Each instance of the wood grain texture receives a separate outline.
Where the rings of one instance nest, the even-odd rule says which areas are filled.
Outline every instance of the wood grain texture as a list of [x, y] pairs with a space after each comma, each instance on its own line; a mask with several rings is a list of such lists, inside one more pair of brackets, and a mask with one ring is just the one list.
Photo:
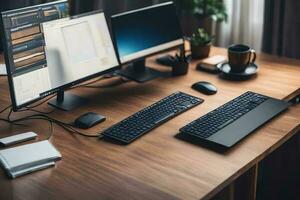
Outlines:
[[[129, 82], [112, 87], [95, 89], [79, 88], [71, 91], [90, 100], [89, 104], [71, 112], [55, 111], [51, 116], [69, 122], [78, 116], [89, 111], [93, 111], [107, 116], [107, 121], [89, 131], [91, 133], [97, 133], [106, 128], [164, 97], [176, 91], [181, 91], [206, 99], [203, 104], [179, 116], [157, 128], [128, 146], [118, 146], [101, 140], [73, 135], [57, 127], [51, 141], [63, 155], [63, 160], [59, 162], [55, 168], [45, 170], [13, 180], [8, 180], [2, 171], [0, 171], [0, 199], [28, 200], [41, 199], [140, 199], [209, 199], [226, 187], [236, 179], [281, 145], [300, 130], [300, 107], [296, 106], [255, 132], [226, 153], [222, 154], [174, 138], [180, 128], [195, 119], [209, 112], [245, 92], [249, 90], [282, 99], [296, 95], [300, 90], [300, 61], [280, 58], [262, 54], [257, 61], [260, 67], [259, 75], [251, 80], [240, 82], [224, 81], [217, 76], [195, 71], [196, 60], [191, 65], [188, 75], [180, 77], [163, 78], [143, 84]], [[48, 123], [39, 121], [32, 121], [27, 123], [29, 127], [19, 127], [0, 123], [0, 136], [19, 133], [28, 130], [35, 131], [40, 135], [39, 139], [45, 138], [49, 131]], [[208, 81], [216, 85], [219, 90], [218, 94], [211, 96], [205, 96], [191, 89], [191, 85], [198, 81]], [[6, 77], [0, 77], [0, 101], [1, 109], [10, 103]], [[219, 54], [226, 55], [226, 50], [219, 48], [213, 48], [212, 54]], [[165, 71], [170, 70], [165, 67], [156, 66], [152, 59], [148, 64]], [[13, 118], [26, 115], [29, 113], [15, 113]], [[117, 79], [102, 81], [101, 84], [109, 84]], [[39, 110], [48, 110], [47, 105], [43, 105]]]

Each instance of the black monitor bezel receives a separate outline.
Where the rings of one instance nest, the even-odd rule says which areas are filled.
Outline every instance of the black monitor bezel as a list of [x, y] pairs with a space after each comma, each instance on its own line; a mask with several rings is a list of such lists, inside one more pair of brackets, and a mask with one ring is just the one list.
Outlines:
[[[152, 56], [165, 52], [176, 49], [181, 48], [184, 50], [184, 38], [182, 28], [180, 24], [179, 16], [174, 2], [172, 1], [168, 1], [170, 2], [167, 2], [150, 6], [138, 9], [125, 12], [114, 15], [110, 17], [111, 23], [111, 28], [113, 41], [114, 47], [115, 48], [119, 63], [123, 66], [128, 64], [133, 63], [142, 59], [145, 59]], [[168, 6], [171, 5], [173, 6], [176, 13], [176, 19], [178, 22], [179, 27], [180, 29], [180, 33], [182, 36], [182, 44], [171, 46], [173, 47], [162, 49], [157, 51], [135, 59], [129, 60], [131, 61], [122, 62], [121, 59], [117, 45], [116, 38], [116, 34], [113, 23], [113, 20], [119, 17], [122, 17], [128, 15], [133, 14], [137, 12], [141, 12], [146, 10], [153, 9], [165, 6]]]
[[[109, 69], [77, 80], [61, 86], [50, 90], [40, 94], [41, 95], [40, 97], [33, 100], [20, 105], [17, 105], [16, 101], [14, 84], [13, 83], [13, 76], [11, 73], [9, 59], [8, 44], [6, 40], [6, 34], [4, 28], [3, 17], [2, 19], [3, 14], [7, 13], [8, 12], [12, 12], [15, 10], [8, 10], [10, 11], [5, 11], [0, 13], [0, 33], [2, 36], [2, 41], [4, 49], [4, 52], [3, 50], [6, 65], [8, 81], [9, 85], [9, 90], [12, 103], [12, 107], [13, 111], [17, 111], [30, 105], [44, 99], [49, 96], [54, 94], [62, 90], [68, 90], [77, 85], [105, 74], [113, 72], [117, 70], [122, 69], [121, 68], [118, 55], [116, 51], [114, 43], [113, 44], [114, 51], [116, 52], [117, 62], [118, 60], [118, 65]], [[101, 10], [96, 10], [98, 11], [94, 11], [69, 17], [71, 19], [70, 20], [79, 18], [83, 17], [100, 13], [103, 13], [107, 24], [107, 19], [105, 13]], [[19, 9], [14, 9], [19, 11], [25, 9], [23, 10], [30, 8], [37, 8], [42, 7], [48, 5], [57, 4], [57, 2], [53, 2], [51, 3], [46, 3]], [[113, 37], [112, 36], [110, 32], [109, 33], [111, 38]], [[66, 4], [69, 1], [65, 0]], [[60, 1], [63, 2], [65, 1]], [[63, 19], [65, 18], [60, 18]]]

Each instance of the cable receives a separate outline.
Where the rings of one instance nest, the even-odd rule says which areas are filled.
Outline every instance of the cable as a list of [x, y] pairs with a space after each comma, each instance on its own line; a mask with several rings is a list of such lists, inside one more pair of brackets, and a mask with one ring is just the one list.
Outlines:
[[[10, 105], [6, 107], [0, 111], [0, 115], [1, 114], [10, 108], [10, 112], [12, 112], [12, 105]], [[6, 119], [0, 118], [0, 121], [7, 122], [10, 120]], [[14, 124], [17, 125], [21, 125], [19, 124]]]
[[99, 134], [93, 135], [87, 134], [77, 130], [71, 126], [69, 125], [59, 124], [55, 122], [56, 124], [62, 127], [67, 130], [67, 131], [72, 132], [85, 137], [98, 137], [102, 135]]
[[[29, 117], [31, 118], [25, 118], [17, 120], [19, 122], [31, 120], [43, 120], [49, 122], [50, 126], [50, 133], [47, 137], [46, 140], [49, 140], [52, 136], [54, 131], [53, 122], [48, 120], [44, 118], [32, 117], [34, 118]], [[8, 121], [8, 123], [13, 123], [11, 122], [16, 123], [12, 121]]]
[[46, 112], [37, 110], [32, 108], [30, 108], [24, 107], [26, 108], [18, 111], [16, 112], [25, 112], [30, 111], [35, 112], [41, 114], [51, 114], [57, 110], [55, 108], [50, 111]]
[[0, 118], [0, 121], [2, 121], [7, 123], [16, 125], [21, 126], [25, 126], [23, 124], [13, 123], [10, 121], [6, 119], [2, 118]]
[[98, 137], [101, 135], [99, 134], [95, 135], [91, 135], [89, 134], [78, 130], [70, 123], [63, 122], [59, 120], [57, 120], [53, 118], [43, 114], [34, 114], [36, 115], [32, 115], [19, 119], [13, 120], [9, 120], [10, 123], [15, 123], [23, 121], [29, 119], [38, 118], [42, 118], [62, 127], [70, 132], [72, 132], [78, 134], [82, 136], [89, 137]]
[[[18, 112], [28, 111], [29, 110], [37, 112], [43, 113], [45, 112], [39, 111], [33, 109], [37, 107], [38, 107], [50, 100], [56, 96], [56, 94], [54, 94], [45, 99], [37, 104], [32, 106], [28, 106], [23, 109], [19, 110]], [[102, 80], [114, 77], [117, 75], [114, 73], [110, 73], [112, 74], [105, 75], [97, 79], [87, 83], [75, 86], [70, 89], [74, 89], [76, 88], [88, 86], [92, 84], [96, 83]], [[1, 114], [13, 106], [11, 105], [8, 106], [4, 108], [4, 109], [0, 111], [0, 115]], [[51, 114], [46, 112], [44, 113], [47, 114]]]
[[0, 110], [0, 114], [1, 114], [10, 108], [10, 110], [8, 115], [5, 120], [5, 118], [0, 118], [0, 121], [7, 122], [5, 123], [10, 123], [15, 125], [24, 126], [23, 124], [13, 123], [10, 122], [10, 117], [13, 111], [12, 106], [13, 105], [11, 105], [7, 107], [1, 111]]
[[45, 112], [34, 109], [28, 109], [28, 111], [30, 111], [42, 114], [51, 114], [56, 111], [56, 109], [50, 110], [52, 111]]
[[[44, 100], [35, 105], [31, 106], [28, 106], [23, 109], [22, 109], [17, 112], [22, 112], [30, 110], [33, 111], [41, 113], [48, 114], [52, 113], [54, 111], [50, 111], [50, 113], [46, 112], [45, 112], [34, 110], [34, 108], [38, 107], [47, 102], [56, 96], [56, 94], [53, 94]], [[91, 85], [105, 79], [111, 78], [115, 76], [115, 73], [113, 73], [101, 77], [97, 79], [87, 83], [75, 86], [69, 89], [74, 89]], [[2, 111], [0, 111], [0, 115], [2, 113], [9, 108], [13, 106], [11, 105], [10, 105]]]
[[11, 105], [8, 106], [2, 110], [0, 111], [0, 115], [1, 114], [13, 106]]
[[[54, 94], [40, 102], [32, 106], [28, 106], [23, 108], [16, 112], [25, 112], [30, 111], [38, 113], [38, 114], [27, 116], [19, 119], [13, 120], [11, 120], [11, 116], [13, 112], [12, 104], [6, 107], [0, 111], [0, 114], [4, 113], [6, 110], [10, 109], [8, 114], [6, 118], [0, 118], [0, 122], [1, 121], [11, 124], [22, 126], [25, 126], [22, 124], [17, 123], [20, 122], [30, 120], [44, 120], [49, 122], [51, 127], [51, 132], [48, 138], [49, 140], [52, 136], [53, 132], [53, 124], [55, 124], [61, 127], [70, 132], [71, 132], [87, 137], [98, 137], [101, 135], [99, 134], [95, 135], [91, 135], [78, 130], [72, 124], [63, 122], [55, 119], [48, 116], [46, 115], [52, 113], [56, 110], [54, 109], [48, 112], [45, 112], [37, 110], [34, 108], [38, 107], [47, 102], [56, 96], [56, 94]], [[102, 80], [114, 77], [116, 76], [115, 72], [110, 74], [109, 74], [87, 83], [75, 86], [69, 89], [73, 89], [81, 87], [87, 87]]]
[[13, 111], [13, 109], [11, 107], [8, 115], [7, 118], [8, 121], [10, 121], [10, 117]]
[[49, 122], [50, 124], [50, 133], [46, 140], [50, 140], [53, 135], [54, 129], [53, 122]]
[[12, 110], [13, 109], [11, 109], [9, 114], [6, 119], [4, 118], [0, 118], [0, 121], [15, 125], [22, 126], [26, 126], [24, 124], [14, 123], [16, 122], [11, 122], [10, 117]]
[[[21, 122], [29, 120], [44, 120], [48, 121], [51, 125], [51, 126], [53, 130], [53, 123], [63, 128], [69, 132], [72, 132], [78, 134], [82, 136], [89, 137], [98, 137], [101, 135], [99, 134], [95, 135], [91, 135], [87, 133], [80, 131], [75, 128], [73, 124], [60, 121], [46, 115], [45, 112], [38, 111], [33, 109], [23, 110], [19, 112], [24, 112], [30, 110], [34, 112], [36, 112], [39, 114], [35, 114], [24, 117], [19, 119], [11, 120], [11, 115], [13, 112], [13, 110], [10, 105], [10, 107], [7, 107], [6, 110], [9, 108], [10, 108], [9, 114], [8, 114], [6, 119], [2, 118], [0, 118], [0, 122], [1, 121], [11, 124], [22, 126], [24, 126], [23, 124], [19, 124], [19, 122]], [[53, 133], [49, 134], [52, 135], [52, 134]], [[50, 135], [49, 139], [51, 137]]]
[[56, 94], [55, 94], [53, 95], [52, 95], [46, 99], [33, 106], [28, 106], [24, 108], [26, 109], [34, 109], [34, 108], [38, 107], [47, 102], [56, 96]]

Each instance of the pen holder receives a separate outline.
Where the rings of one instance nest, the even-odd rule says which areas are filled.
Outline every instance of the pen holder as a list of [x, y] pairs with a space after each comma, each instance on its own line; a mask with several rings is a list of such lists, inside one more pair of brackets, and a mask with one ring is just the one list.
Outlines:
[[175, 63], [172, 67], [172, 75], [175, 76], [179, 76], [186, 75], [188, 72], [189, 67], [189, 63], [186, 61], [179, 61]]

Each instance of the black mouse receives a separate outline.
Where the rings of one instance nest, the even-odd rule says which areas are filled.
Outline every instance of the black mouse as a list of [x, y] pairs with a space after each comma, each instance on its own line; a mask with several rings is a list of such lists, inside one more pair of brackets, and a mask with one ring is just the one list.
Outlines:
[[192, 88], [195, 89], [195, 90], [207, 95], [212, 95], [217, 93], [217, 88], [212, 84], [208, 82], [200, 81], [202, 82], [198, 82], [192, 85]]
[[107, 119], [103, 116], [92, 112], [90, 112], [81, 116], [74, 121], [75, 128], [76, 127], [82, 129], [88, 129], [106, 120]]

